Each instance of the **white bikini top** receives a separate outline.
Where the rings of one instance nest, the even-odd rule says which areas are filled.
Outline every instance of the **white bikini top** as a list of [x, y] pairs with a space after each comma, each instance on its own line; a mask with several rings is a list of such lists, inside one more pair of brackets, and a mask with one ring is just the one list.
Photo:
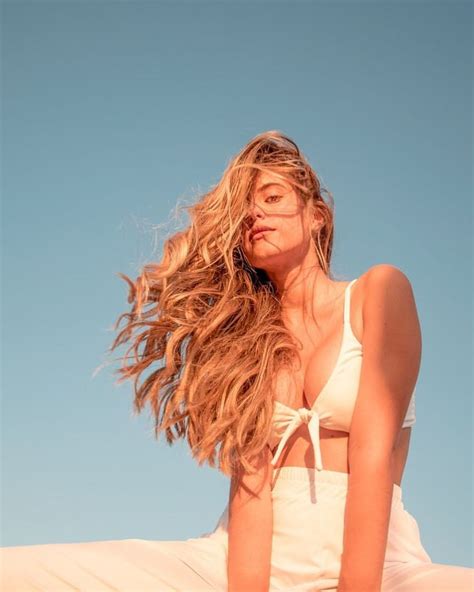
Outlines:
[[[358, 278], [356, 278], [347, 285], [344, 296], [343, 336], [336, 364], [329, 378], [317, 397], [311, 409], [304, 407], [295, 409], [277, 400], [274, 401], [274, 413], [272, 421], [272, 430], [269, 442], [271, 450], [279, 440], [278, 448], [270, 464], [275, 465], [288, 439], [302, 423], [307, 423], [315, 455], [316, 467], [319, 471], [323, 469], [320, 447], [319, 426], [321, 425], [329, 429], [340, 430], [349, 433], [354, 408], [357, 396], [362, 358], [362, 346], [353, 333], [350, 322], [350, 303], [351, 287]], [[402, 427], [408, 427], [415, 424], [415, 387], [413, 391], [409, 406]]]

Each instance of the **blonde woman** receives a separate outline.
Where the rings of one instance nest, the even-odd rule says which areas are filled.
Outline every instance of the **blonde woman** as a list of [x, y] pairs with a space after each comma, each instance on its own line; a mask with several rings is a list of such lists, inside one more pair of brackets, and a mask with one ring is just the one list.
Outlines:
[[[195, 538], [174, 541], [124, 540], [3, 548], [5, 590], [170, 591], [191, 592], [214, 590], [233, 592], [295, 591], [382, 592], [473, 591], [474, 569], [433, 563], [423, 545], [416, 520], [404, 507], [401, 484], [415, 418], [415, 388], [421, 360], [421, 333], [413, 292], [406, 274], [390, 264], [379, 264], [347, 282], [333, 279], [330, 268], [334, 229], [332, 199], [293, 140], [274, 130], [256, 136], [230, 162], [220, 182], [190, 209], [191, 224], [166, 241], [161, 262], [147, 264], [135, 282], [129, 279], [131, 311], [119, 317], [126, 320], [110, 349], [130, 341], [119, 380], [134, 379], [136, 411], [149, 404], [156, 416], [156, 433], [164, 432], [169, 443], [185, 437], [197, 462], [216, 467], [230, 478], [229, 501], [213, 530]], [[158, 369], [147, 371], [157, 360], [162, 362]]]

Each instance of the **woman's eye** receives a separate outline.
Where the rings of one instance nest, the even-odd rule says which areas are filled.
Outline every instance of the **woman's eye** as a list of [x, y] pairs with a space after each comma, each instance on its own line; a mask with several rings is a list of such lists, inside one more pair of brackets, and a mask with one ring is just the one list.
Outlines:
[[267, 201], [269, 199], [275, 198], [279, 198], [282, 196], [276, 195], [271, 195], [267, 197], [265, 201]]

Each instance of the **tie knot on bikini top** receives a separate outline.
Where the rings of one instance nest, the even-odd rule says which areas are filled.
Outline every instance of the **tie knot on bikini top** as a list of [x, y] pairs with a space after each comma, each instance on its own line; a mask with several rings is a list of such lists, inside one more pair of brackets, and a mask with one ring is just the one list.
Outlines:
[[[271, 450], [279, 443], [271, 463], [275, 466], [289, 438], [302, 423], [307, 424], [315, 456], [315, 463], [318, 470], [323, 470], [320, 446], [320, 425], [327, 428], [349, 433], [354, 408], [357, 396], [362, 360], [362, 345], [355, 336], [352, 330], [350, 320], [350, 306], [351, 286], [356, 282], [357, 278], [349, 283], [345, 290], [344, 299], [343, 331], [342, 340], [335, 366], [328, 379], [316, 398], [311, 409], [304, 407], [296, 409], [285, 404], [278, 400], [274, 400], [274, 412], [272, 420], [272, 429], [269, 443]], [[414, 425], [415, 421], [415, 389], [414, 389], [402, 428]]]
[[301, 421], [305, 423], [309, 423], [314, 413], [313, 410], [309, 409], [305, 407], [302, 407], [297, 410], [301, 419]]

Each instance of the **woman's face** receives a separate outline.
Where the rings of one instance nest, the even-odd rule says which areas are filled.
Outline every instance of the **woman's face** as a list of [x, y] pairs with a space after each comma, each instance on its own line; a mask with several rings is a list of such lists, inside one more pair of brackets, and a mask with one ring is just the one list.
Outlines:
[[[294, 266], [298, 261], [303, 259], [311, 243], [311, 219], [308, 208], [289, 183], [270, 172], [260, 172], [256, 181], [254, 193], [250, 197], [250, 202], [247, 216], [244, 224], [243, 249], [252, 267], [263, 269], [268, 272], [277, 272]], [[261, 227], [267, 227], [271, 229], [260, 233], [254, 233]]]

